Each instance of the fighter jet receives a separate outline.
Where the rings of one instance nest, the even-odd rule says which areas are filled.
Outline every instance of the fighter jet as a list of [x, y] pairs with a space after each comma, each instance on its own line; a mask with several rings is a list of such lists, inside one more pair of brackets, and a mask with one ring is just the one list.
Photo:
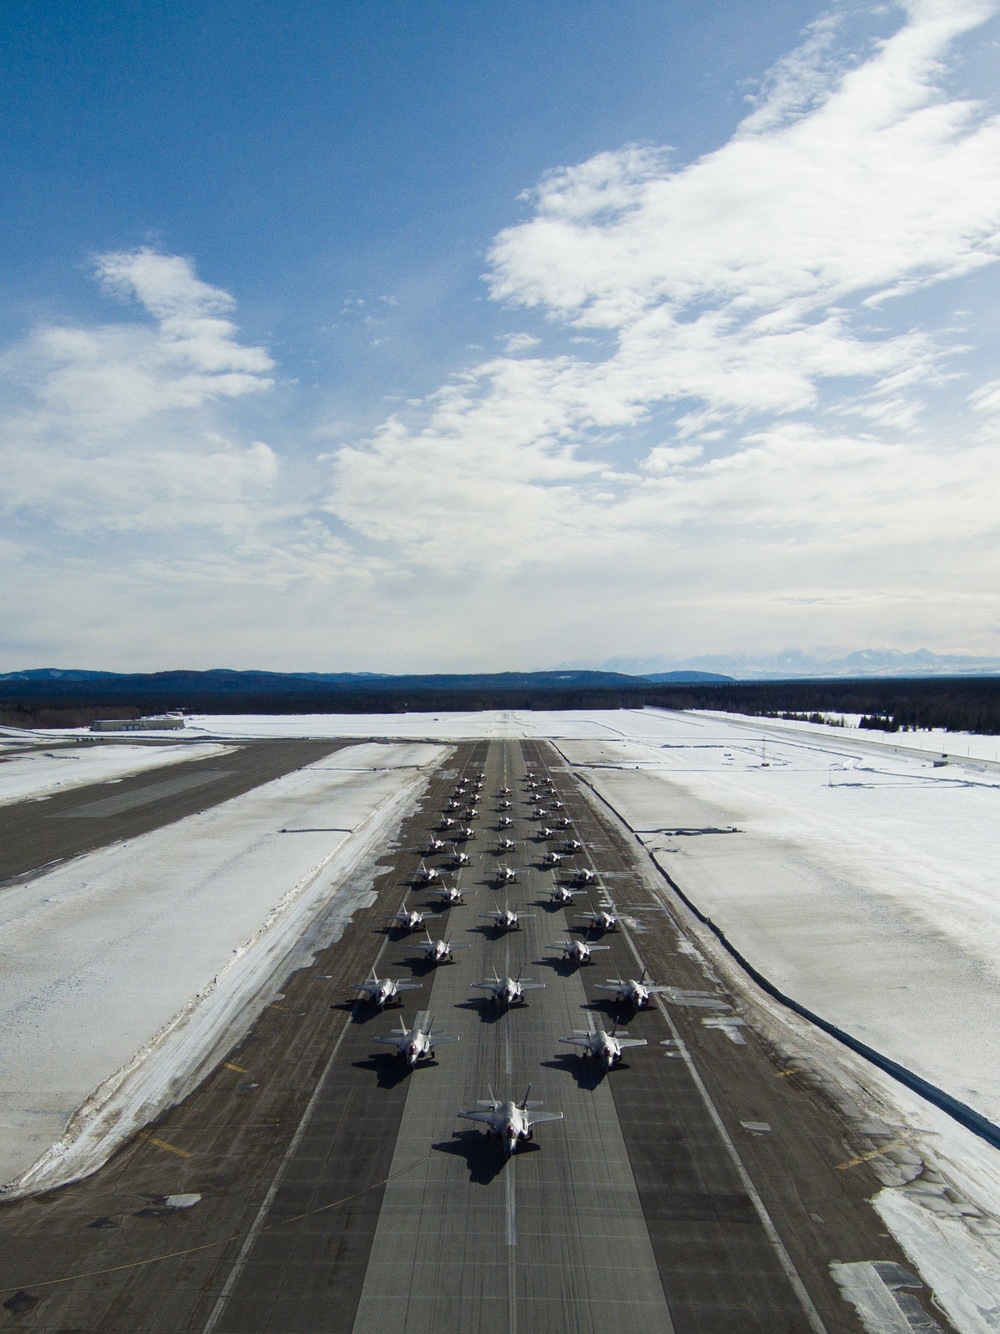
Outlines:
[[459, 828], [453, 837], [455, 841], [465, 841], [474, 837], [475, 833], [474, 829], [469, 826], [465, 826]]
[[603, 909], [596, 912], [574, 914], [578, 918], [588, 921], [590, 925], [589, 929], [594, 929], [604, 932], [615, 931], [620, 922], [628, 925], [635, 920], [628, 915]]
[[469, 805], [466, 810], [464, 819], [465, 818], [470, 820], [478, 818], [479, 812], [478, 806], [473, 805]]
[[554, 836], [557, 831], [553, 828], [543, 825], [537, 832], [537, 838], [544, 840], [546, 840]]
[[502, 855], [503, 853], [513, 851], [516, 846], [515, 840], [501, 836], [498, 838], [497, 855]]
[[550, 799], [550, 807], [554, 810], [561, 810], [565, 809], [565, 805], [561, 800], [555, 799]]
[[390, 925], [407, 932], [418, 929], [424, 922], [424, 916], [422, 912], [401, 907], [399, 911], [386, 919]]
[[495, 912], [479, 914], [480, 917], [493, 921], [497, 932], [504, 932], [514, 929], [520, 929], [520, 921], [534, 916], [534, 914], [520, 914], [512, 908], [501, 909], [496, 905]]
[[526, 1004], [524, 993], [527, 990], [544, 989], [544, 984], [521, 979], [520, 971], [516, 978], [506, 977], [501, 979], [494, 968], [493, 978], [471, 984], [474, 988], [484, 989], [490, 992], [490, 998], [494, 1004], [508, 1006]]
[[575, 839], [566, 839], [563, 844], [563, 848], [568, 852], [575, 852], [582, 851], [586, 845], [580, 840]]
[[597, 880], [597, 873], [591, 868], [586, 867], [577, 869], [574, 873], [577, 882], [586, 885], [594, 884]]
[[413, 1027], [408, 1030], [404, 1022], [400, 1022], [400, 1031], [384, 1036], [376, 1036], [373, 1041], [394, 1045], [397, 1049], [397, 1053], [405, 1059], [408, 1066], [413, 1069], [421, 1058], [433, 1059], [435, 1054], [435, 1044], [441, 1042], [458, 1042], [459, 1038], [434, 1029], [430, 1012], [424, 1011], [417, 1014]]
[[592, 962], [591, 957], [592, 952], [599, 950], [609, 950], [611, 946], [592, 944], [586, 941], [576, 939], [559, 941], [545, 948], [562, 950], [564, 959], [576, 962], [579, 965]]
[[401, 991], [422, 988], [421, 983], [390, 979], [379, 979], [373, 969], [368, 979], [360, 984], [352, 984], [352, 989], [364, 993], [362, 999], [374, 1005], [381, 1010], [393, 999], [397, 999], [402, 1004]]
[[442, 884], [439, 889], [439, 897], [437, 901], [438, 906], [445, 908], [464, 903], [464, 899], [463, 892], [460, 886], [447, 886]]
[[562, 1042], [580, 1047], [582, 1059], [593, 1058], [601, 1060], [608, 1071], [621, 1062], [623, 1052], [626, 1048], [647, 1045], [646, 1038], [629, 1038], [626, 1032], [615, 1029], [609, 1034], [601, 1022], [588, 1012], [587, 1016], [588, 1030], [574, 1030], [574, 1036], [558, 1039]]
[[514, 822], [510, 816], [501, 816], [498, 822], [500, 828], [508, 828], [513, 826]]
[[456, 825], [457, 821], [450, 816], [444, 815], [438, 820], [438, 828], [443, 830], [452, 828]]
[[414, 878], [417, 883], [427, 885], [432, 884], [440, 880], [440, 870], [435, 867], [429, 867], [421, 860], [419, 868]]
[[549, 849], [546, 853], [543, 859], [543, 865], [550, 866], [556, 866], [568, 855], [564, 853], [559, 853]]
[[670, 988], [653, 984], [647, 975], [647, 971], [644, 966], [640, 980], [632, 979], [608, 978], [606, 984], [598, 984], [596, 989], [614, 991], [617, 1003], [630, 1005], [637, 1010], [649, 1007], [652, 995], [668, 993]]
[[451, 859], [451, 865], [458, 867], [465, 866], [470, 864], [470, 856], [466, 853], [457, 849], [453, 853]]
[[512, 795], [512, 791], [510, 787], [505, 784], [499, 791], [499, 795], [502, 797], [509, 797]]
[[512, 802], [506, 798], [501, 798], [498, 803], [498, 810], [508, 810], [512, 809]]
[[569, 818], [564, 816], [555, 821], [557, 827], [561, 829], [568, 829], [572, 827], [572, 822]]
[[427, 855], [442, 851], [446, 848], [446, 844], [444, 840], [438, 838], [432, 835], [428, 841], [426, 851]]
[[504, 1145], [508, 1155], [515, 1151], [520, 1141], [531, 1141], [533, 1137], [533, 1126], [539, 1123], [563, 1119], [563, 1112], [540, 1112], [534, 1111], [543, 1104], [539, 1101], [529, 1101], [530, 1084], [521, 1103], [497, 1100], [491, 1087], [489, 1100], [477, 1100], [477, 1110], [460, 1111], [458, 1117], [485, 1124], [488, 1134], [500, 1140]]
[[518, 880], [518, 868], [503, 865], [505, 866], [496, 866], [493, 876], [494, 881], [498, 884], [502, 885]]
[[471, 949], [471, 944], [456, 943], [448, 939], [442, 939], [432, 940], [425, 927], [426, 941], [414, 942], [417, 949], [422, 950], [429, 962], [437, 964], [444, 960], [453, 961], [453, 951], [460, 949]]
[[576, 889], [564, 884], [553, 885], [550, 895], [551, 901], [557, 903], [572, 903], [574, 896], [583, 892], [581, 889]]

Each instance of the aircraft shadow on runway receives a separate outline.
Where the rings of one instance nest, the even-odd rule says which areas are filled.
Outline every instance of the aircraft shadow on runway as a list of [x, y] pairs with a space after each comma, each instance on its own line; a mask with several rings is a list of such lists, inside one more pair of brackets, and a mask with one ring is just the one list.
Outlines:
[[[475, 1129], [454, 1131], [451, 1140], [434, 1143], [432, 1147], [437, 1151], [465, 1158], [469, 1172], [469, 1180], [471, 1184], [490, 1185], [508, 1165], [509, 1159], [502, 1144], [490, 1135]], [[516, 1149], [518, 1156], [539, 1150], [540, 1146], [534, 1143], [522, 1143]]]
[[408, 967], [414, 977], [425, 977], [439, 967], [455, 964], [455, 959], [447, 959], [436, 962], [421, 955], [414, 955], [398, 961], [398, 967]]
[[511, 1010], [528, 1009], [527, 1004], [513, 1006], [509, 1007], [496, 1004], [487, 997], [473, 997], [461, 1002], [457, 1002], [454, 1007], [478, 1012], [482, 1023], [491, 1025], [506, 1017]]
[[[601, 1061], [583, 1059], [574, 1053], [566, 1053], [557, 1053], [552, 1059], [539, 1062], [543, 1067], [558, 1070], [572, 1075], [579, 1089], [593, 1091], [602, 1083], [608, 1072]], [[628, 1069], [627, 1065], [623, 1063], [615, 1069]]]
[[[374, 1072], [377, 1077], [377, 1086], [382, 1089], [391, 1089], [396, 1087], [413, 1073], [409, 1066], [399, 1057], [390, 1053], [376, 1053], [365, 1060], [351, 1063], [355, 1068]], [[435, 1068], [438, 1064], [437, 1060], [420, 1061], [420, 1068]]]
[[[550, 967], [559, 977], [567, 978], [572, 976], [582, 966], [573, 959], [567, 959], [557, 956], [536, 959], [532, 961], [532, 966]], [[587, 968], [593, 965], [582, 965]]]
[[613, 1021], [614, 1025], [623, 1025], [633, 1019], [640, 1011], [630, 1003], [622, 1003], [610, 997], [595, 1000], [582, 1007], [605, 1015]]

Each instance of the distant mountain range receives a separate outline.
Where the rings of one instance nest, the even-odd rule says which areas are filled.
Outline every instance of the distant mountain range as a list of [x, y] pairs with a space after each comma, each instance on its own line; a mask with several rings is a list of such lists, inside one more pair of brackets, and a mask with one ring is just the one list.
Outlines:
[[940, 655], [923, 648], [914, 652], [866, 649], [840, 657], [825, 658], [790, 649], [774, 655], [708, 655], [680, 660], [665, 657], [633, 658], [613, 658], [599, 665], [602, 671], [619, 672], [656, 681], [676, 679], [677, 672], [697, 672], [718, 674], [735, 680], [787, 680], [821, 678], [891, 678], [947, 676], [987, 676], [1000, 674], [1000, 658], [965, 655]]
[[[107, 696], [119, 690], [134, 692], [197, 692], [210, 695], [332, 692], [361, 693], [368, 695], [432, 692], [514, 691], [564, 691], [568, 689], [608, 689], [641, 685], [645, 678], [619, 672], [587, 669], [557, 669], [552, 671], [454, 674], [290, 673], [217, 669], [198, 671], [177, 670], [151, 673], [119, 673], [72, 669], [46, 668], [0, 674], [0, 682], [21, 693], [28, 689], [46, 689], [57, 694], [88, 692]], [[659, 682], [687, 682], [726, 681], [726, 677], [695, 671], [666, 672], [654, 678]]]
[[108, 699], [120, 689], [130, 694], [167, 693], [212, 695], [345, 693], [370, 695], [431, 692], [536, 691], [596, 690], [638, 686], [643, 680], [658, 684], [705, 684], [760, 680], [863, 679], [1000, 675], [1000, 658], [937, 654], [925, 649], [907, 654], [891, 650], [862, 650], [837, 658], [822, 658], [791, 649], [772, 656], [738, 655], [711, 655], [677, 661], [662, 657], [609, 659], [598, 668], [572, 663], [537, 672], [407, 674], [238, 671], [229, 669], [177, 670], [149, 673], [123, 673], [77, 669], [41, 668], [0, 674], [0, 681], [13, 695], [43, 689], [55, 695], [91, 693]]

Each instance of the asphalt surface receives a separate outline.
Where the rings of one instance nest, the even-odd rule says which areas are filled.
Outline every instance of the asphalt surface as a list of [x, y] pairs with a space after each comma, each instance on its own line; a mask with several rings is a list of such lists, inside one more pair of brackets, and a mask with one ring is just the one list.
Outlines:
[[113, 842], [127, 840], [213, 806], [317, 760], [350, 742], [279, 741], [235, 743], [227, 753], [105, 783], [91, 784], [27, 801], [0, 806], [0, 892], [5, 884]]
[[[635, 845], [594, 810], [546, 744], [484, 743], [459, 747], [450, 768], [438, 774], [376, 886], [379, 900], [313, 966], [292, 975], [280, 999], [204, 1085], [87, 1182], [0, 1209], [0, 1329], [121, 1332], [372, 1331], [561, 1334], [589, 1330], [732, 1334], [861, 1330], [828, 1273], [831, 1260], [905, 1260], [866, 1201], [880, 1187], [849, 1126], [802, 1069], [789, 1070], [749, 1026], [717, 1025], [736, 1012], [685, 941], [673, 913], [657, 910], [637, 866]], [[635, 908], [636, 929], [609, 932], [593, 964], [575, 971], [543, 947], [579, 927], [573, 912], [547, 903], [548, 889], [566, 874], [538, 866], [544, 847], [526, 816], [525, 761], [539, 774], [549, 767], [587, 852], [562, 865], [595, 865], [605, 886], [578, 896], [579, 911], [611, 899]], [[452, 963], [429, 969], [384, 919], [404, 902], [422, 908], [435, 894], [412, 886], [423, 847], [458, 773], [486, 771], [486, 792], [462, 877], [467, 903], [438, 914], [430, 930], [473, 945]], [[374, 963], [388, 975], [423, 981], [423, 991], [405, 993], [404, 1016], [429, 1008], [438, 1027], [459, 1037], [414, 1071], [371, 1039], [398, 1024], [399, 1008], [376, 1015], [347, 996]], [[511, 1159], [455, 1113], [489, 1094], [520, 1097], [528, 1081], [547, 1109], [565, 1112]], [[589, 1067], [557, 1039], [585, 1026], [586, 1006], [648, 1041], [609, 1074]], [[496, 793], [505, 776], [514, 790], [519, 882], [503, 894], [483, 883], [496, 860]], [[642, 965], [676, 990], [666, 1005], [626, 1017], [595, 986], [607, 978], [636, 976]], [[524, 1006], [499, 1015], [471, 987], [495, 966], [546, 983]], [[506, 900], [529, 913], [520, 930], [499, 936], [477, 915]], [[190, 1210], [166, 1207], [164, 1197], [187, 1192], [202, 1196]]]

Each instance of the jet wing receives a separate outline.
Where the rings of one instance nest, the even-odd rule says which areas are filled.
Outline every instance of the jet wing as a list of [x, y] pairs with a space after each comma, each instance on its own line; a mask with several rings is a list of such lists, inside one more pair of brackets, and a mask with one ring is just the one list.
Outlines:
[[492, 1108], [490, 1110], [472, 1111], [460, 1111], [456, 1114], [461, 1118], [483, 1123], [490, 1124], [495, 1114]]
[[448, 946], [451, 951], [462, 949], [472, 949], [471, 945], [467, 943], [457, 943], [447, 942]]
[[639, 1038], [617, 1037], [616, 1040], [621, 1049], [646, 1045], [648, 1041], [644, 1038]]
[[523, 991], [530, 990], [545, 989], [545, 984], [536, 982], [522, 981], [518, 984]]
[[[448, 1042], [458, 1042], [460, 1038], [454, 1035], [449, 1035], [431, 1030], [425, 1034], [435, 1045], [439, 1043]], [[645, 1044], [645, 1040], [638, 1040], [641, 1044]]]
[[417, 989], [422, 989], [423, 984], [410, 981], [400, 981], [395, 983], [395, 989], [398, 991]]
[[409, 1034], [398, 1034], [392, 1035], [375, 1036], [372, 1040], [375, 1042], [384, 1043], [397, 1046], [408, 1045], [410, 1038]]
[[590, 1038], [586, 1035], [571, 1037], [563, 1037], [559, 1038], [560, 1042], [586, 1047], [590, 1046]]
[[[595, 984], [595, 989], [614, 991], [619, 990], [624, 984], [610, 978], [606, 984]], [[592, 946], [589, 948], [607, 948], [605, 947], [596, 947]]]
[[561, 1112], [547, 1111], [542, 1111], [529, 1116], [529, 1124], [537, 1124], [543, 1122], [549, 1122], [557, 1120], [563, 1120], [565, 1115]]

